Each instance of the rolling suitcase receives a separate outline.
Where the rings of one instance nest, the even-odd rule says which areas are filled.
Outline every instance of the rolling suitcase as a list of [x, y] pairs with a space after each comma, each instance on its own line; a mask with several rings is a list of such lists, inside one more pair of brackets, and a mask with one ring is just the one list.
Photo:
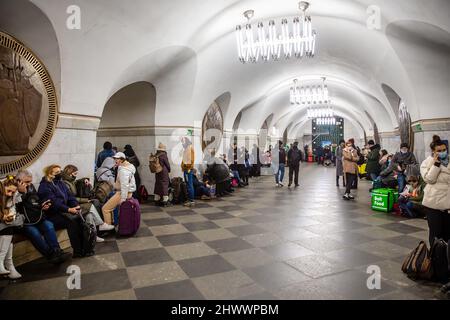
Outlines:
[[140, 221], [141, 215], [140, 206], [138, 200], [134, 198], [131, 198], [122, 203], [119, 210], [119, 223], [118, 232], [120, 236], [132, 236], [136, 234], [140, 226]]

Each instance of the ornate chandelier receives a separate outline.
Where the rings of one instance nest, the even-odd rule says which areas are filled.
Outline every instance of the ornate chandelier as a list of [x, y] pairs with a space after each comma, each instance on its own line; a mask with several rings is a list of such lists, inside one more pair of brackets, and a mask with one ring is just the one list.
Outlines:
[[300, 58], [304, 56], [309, 57], [314, 57], [315, 49], [316, 32], [312, 30], [311, 17], [306, 15], [306, 11], [309, 6], [309, 2], [299, 2], [299, 7], [302, 13], [299, 17], [294, 18], [293, 23], [290, 25], [287, 19], [282, 19], [281, 24], [281, 32], [280, 34], [274, 20], [269, 21], [267, 30], [261, 22], [257, 24], [257, 34], [254, 33], [254, 27], [249, 23], [254, 14], [253, 10], [244, 11], [244, 15], [248, 21], [245, 26], [238, 25], [236, 28], [236, 34], [239, 60], [243, 63], [251, 62], [256, 63], [260, 57], [263, 61], [274, 60], [279, 60], [282, 54], [287, 60], [293, 56]]
[[331, 102], [329, 98], [329, 94], [327, 85], [325, 83], [326, 78], [322, 77], [322, 85], [303, 86], [299, 87], [298, 84], [298, 79], [295, 79], [293, 85], [290, 89], [290, 103], [299, 105], [301, 104], [306, 105], [327, 104]]
[[333, 117], [330, 117], [326, 118], [317, 118], [316, 120], [316, 124], [319, 125], [336, 125], [336, 119]]
[[307, 112], [307, 116], [309, 119], [316, 118], [330, 117], [334, 117], [334, 111], [332, 107], [331, 106], [329, 107], [308, 107]]

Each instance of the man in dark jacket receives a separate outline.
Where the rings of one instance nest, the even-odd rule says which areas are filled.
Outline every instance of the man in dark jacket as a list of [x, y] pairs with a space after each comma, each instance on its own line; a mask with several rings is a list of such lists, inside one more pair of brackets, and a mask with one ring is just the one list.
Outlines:
[[369, 140], [368, 145], [370, 149], [370, 151], [367, 156], [367, 163], [366, 170], [367, 174], [371, 179], [373, 182], [379, 176], [380, 170], [381, 168], [379, 163], [380, 157], [380, 152], [381, 148], [379, 144], [375, 144], [374, 140]]
[[298, 187], [299, 185], [298, 179], [299, 173], [300, 162], [302, 161], [303, 157], [302, 153], [300, 149], [298, 149], [298, 143], [296, 140], [293, 145], [291, 149], [289, 150], [287, 158], [288, 158], [289, 174], [289, 182], [288, 187], [290, 187], [292, 183], [293, 177], [295, 174], [294, 179], [295, 187]]
[[396, 172], [397, 176], [398, 186], [398, 192], [401, 193], [404, 191], [406, 184], [406, 178], [405, 171], [408, 166], [413, 165], [417, 165], [417, 161], [414, 155], [410, 150], [408, 143], [401, 143], [400, 147], [400, 151], [395, 154], [392, 160], [391, 165], [392, 169]]
[[104, 160], [109, 157], [113, 157], [115, 153], [113, 150], [113, 147], [111, 143], [112, 142], [106, 141], [103, 146], [103, 150], [98, 154], [96, 164], [96, 168], [100, 168], [101, 167]]

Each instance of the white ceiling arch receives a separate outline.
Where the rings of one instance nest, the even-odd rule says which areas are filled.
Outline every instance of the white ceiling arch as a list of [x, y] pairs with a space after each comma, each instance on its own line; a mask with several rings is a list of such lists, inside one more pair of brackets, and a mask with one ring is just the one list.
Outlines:
[[[424, 108], [427, 101], [432, 101], [433, 91], [422, 85], [423, 79], [440, 79], [437, 83], [439, 92], [447, 91], [445, 85], [450, 69], [445, 63], [430, 70], [416, 61], [436, 61], [434, 52], [419, 49], [423, 46], [417, 39], [400, 35], [402, 41], [394, 43], [386, 34], [387, 26], [397, 21], [410, 20], [435, 25], [444, 31], [450, 31], [450, 2], [445, 0], [420, 1], [416, 0], [311, 0], [311, 7], [308, 11], [312, 15], [314, 28], [318, 30], [318, 51], [315, 58], [302, 61], [284, 61], [242, 66], [237, 60], [234, 27], [244, 22], [241, 12], [252, 7], [256, 12], [255, 20], [266, 21], [272, 18], [292, 17], [298, 13], [297, 1], [285, 0], [259, 0], [226, 0], [216, 1], [190, 0], [134, 0], [132, 5], [123, 0], [76, 0], [82, 11], [82, 31], [72, 31], [65, 28], [67, 1], [32, 0], [49, 18], [57, 34], [61, 54], [62, 112], [100, 116], [105, 103], [109, 96], [123, 85], [142, 79], [127, 80], [127, 71], [134, 63], [163, 48], [172, 47], [187, 47], [195, 53], [195, 57], [181, 62], [174, 56], [166, 60], [177, 67], [161, 70], [151, 67], [137, 72], [146, 72], [145, 80], [151, 79], [157, 88], [156, 125], [175, 125], [186, 126], [201, 120], [211, 101], [221, 93], [229, 91], [233, 98], [224, 125], [229, 129], [242, 107], [251, 105], [277, 84], [298, 74], [324, 74], [347, 80], [363, 88], [367, 95], [385, 107], [389, 105], [380, 85], [385, 83], [394, 89], [408, 105], [413, 120], [446, 115], [445, 93], [434, 105]], [[381, 8], [381, 30], [369, 30], [366, 26], [368, 15], [366, 10], [371, 4]], [[383, 114], [367, 110], [377, 124], [386, 124]], [[422, 31], [410, 30], [415, 34]]]

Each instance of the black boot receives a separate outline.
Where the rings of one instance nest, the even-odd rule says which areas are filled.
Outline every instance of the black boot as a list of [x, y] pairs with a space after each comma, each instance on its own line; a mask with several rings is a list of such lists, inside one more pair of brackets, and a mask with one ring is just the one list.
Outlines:
[[339, 176], [336, 176], [336, 186], [339, 187]]

